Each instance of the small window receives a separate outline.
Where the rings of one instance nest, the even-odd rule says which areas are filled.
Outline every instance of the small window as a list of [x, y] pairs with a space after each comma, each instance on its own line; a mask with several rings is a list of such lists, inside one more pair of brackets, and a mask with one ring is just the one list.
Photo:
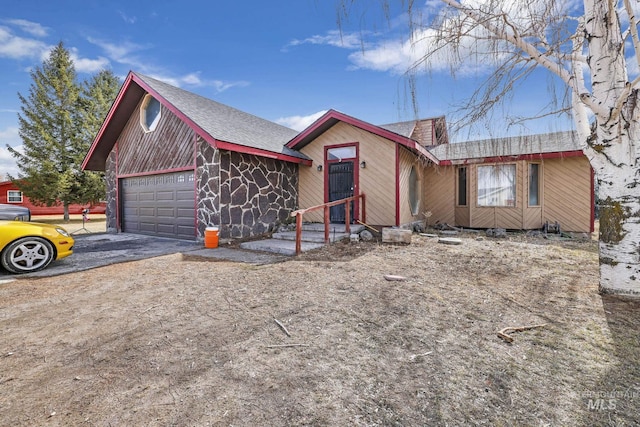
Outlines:
[[540, 200], [539, 196], [540, 191], [539, 180], [539, 164], [535, 163], [531, 163], [529, 166], [529, 206], [540, 206]]
[[412, 215], [418, 215], [420, 207], [420, 191], [421, 187], [420, 182], [420, 178], [419, 174], [414, 166], [412, 166], [409, 177], [409, 202], [411, 210]]
[[22, 192], [17, 190], [8, 190], [7, 193], [7, 201], [10, 203], [22, 203], [23, 199]]
[[480, 166], [477, 168], [478, 173], [478, 206], [485, 207], [515, 207], [516, 191], [516, 164], [504, 165]]
[[459, 167], [457, 177], [457, 206], [467, 206], [467, 167]]
[[147, 94], [144, 99], [140, 111], [140, 121], [141, 125], [146, 132], [150, 132], [154, 130], [157, 126], [161, 116], [161, 106], [158, 100]]
[[356, 158], [356, 146], [347, 146], [343, 147], [332, 148], [328, 149], [326, 154], [327, 160], [336, 160], [340, 161], [344, 159]]

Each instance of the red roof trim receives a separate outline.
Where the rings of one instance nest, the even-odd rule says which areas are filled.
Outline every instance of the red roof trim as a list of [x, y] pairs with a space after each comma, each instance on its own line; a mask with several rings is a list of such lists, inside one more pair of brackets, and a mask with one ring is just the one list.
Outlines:
[[308, 166], [311, 166], [312, 162], [311, 160], [304, 159], [289, 155], [279, 154], [269, 151], [260, 149], [227, 142], [213, 139], [213, 142], [207, 140], [214, 148], [242, 153], [264, 157], [291, 162], [298, 163]]
[[170, 173], [181, 172], [195, 170], [194, 166], [187, 166], [185, 167], [170, 168], [159, 170], [143, 172], [118, 175], [117, 176], [118, 179], [134, 177], [148, 176], [153, 175], [158, 175]]
[[340, 121], [400, 144], [421, 154], [437, 164], [437, 159], [429, 152], [418, 144], [413, 140], [382, 128], [363, 121], [339, 112], [335, 110], [330, 110], [285, 145], [290, 148], [295, 149], [315, 132], [321, 129], [322, 126], [332, 121]]
[[93, 154], [97, 146], [101, 140], [106, 129], [109, 123], [121, 104], [122, 100], [130, 85], [132, 80], [133, 73], [130, 72], [124, 82], [116, 98], [103, 123], [88, 152], [83, 161], [81, 168], [84, 170]]
[[462, 165], [484, 163], [492, 163], [509, 162], [521, 160], [535, 160], [559, 158], [585, 156], [582, 150], [569, 151], [548, 153], [541, 153], [527, 154], [508, 156], [502, 156], [478, 158], [474, 158], [455, 160], [441, 160], [437, 163], [442, 166], [457, 165]]
[[178, 109], [148, 85], [139, 77], [134, 73], [130, 71], [114, 103], [90, 149], [82, 164], [84, 170], [95, 149], [100, 142], [107, 126], [118, 109], [125, 94], [133, 82], [160, 101], [162, 105], [174, 114], [191, 128], [213, 147], [249, 154], [285, 161], [311, 165], [311, 161], [291, 156], [277, 153], [252, 147], [218, 141], [206, 132]]
[[311, 165], [311, 161], [296, 157], [257, 148], [217, 140], [192, 121], [189, 117], [185, 115], [179, 110], [147, 85], [144, 81], [134, 74], [132, 79], [143, 88], [147, 92], [162, 101], [163, 105], [184, 122], [188, 124], [193, 129], [206, 141], [214, 148], [223, 149], [253, 155], [271, 158], [278, 160]]

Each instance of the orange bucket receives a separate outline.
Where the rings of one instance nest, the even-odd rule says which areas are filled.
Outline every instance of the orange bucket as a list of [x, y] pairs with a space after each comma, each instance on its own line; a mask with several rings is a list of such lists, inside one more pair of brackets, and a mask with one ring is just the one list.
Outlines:
[[204, 242], [205, 248], [217, 248], [218, 246], [219, 241], [218, 232], [218, 227], [207, 227], [205, 230], [205, 238]]

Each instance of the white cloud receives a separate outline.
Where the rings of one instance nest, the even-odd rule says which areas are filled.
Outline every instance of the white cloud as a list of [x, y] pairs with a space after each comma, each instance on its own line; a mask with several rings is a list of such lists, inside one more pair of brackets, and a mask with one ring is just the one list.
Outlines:
[[323, 35], [314, 35], [304, 39], [295, 39], [289, 42], [285, 48], [306, 44], [321, 45], [326, 45], [349, 49], [354, 49], [362, 47], [362, 36], [365, 34], [346, 33], [336, 30], [332, 30]]
[[122, 11], [118, 11], [118, 13], [125, 23], [131, 24], [135, 24], [137, 21], [137, 17], [128, 15]]
[[21, 30], [33, 36], [42, 38], [48, 36], [48, 29], [40, 24], [33, 22], [21, 19], [11, 19], [3, 21], [13, 26], [17, 27]]
[[100, 56], [96, 59], [82, 58], [78, 55], [78, 50], [74, 48], [69, 49], [71, 59], [73, 60], [76, 71], [80, 72], [89, 73], [95, 73], [101, 70], [108, 68], [110, 63], [108, 59]]
[[275, 119], [276, 123], [283, 125], [295, 130], [300, 131], [305, 129], [314, 122], [328, 112], [327, 110], [323, 110], [306, 116], [295, 116], [283, 117], [276, 120]]
[[210, 87], [219, 93], [227, 90], [233, 87], [245, 87], [250, 85], [250, 83], [246, 81], [225, 81], [213, 79], [213, 80], [202, 79], [199, 72], [191, 73], [181, 76], [171, 77], [158, 74], [151, 74], [150, 76], [156, 79], [177, 87], [183, 87], [188, 86], [194, 88], [205, 88]]
[[42, 41], [34, 39], [20, 37], [15, 35], [10, 28], [6, 27], [0, 26], [0, 57], [4, 57], [13, 59], [32, 58], [40, 59], [44, 55], [50, 50], [50, 46]]
[[18, 168], [13, 157], [6, 147], [8, 145], [20, 152], [23, 152], [23, 147], [19, 136], [17, 127], [10, 127], [0, 131], [0, 180], [3, 180], [7, 173], [16, 176], [18, 173]]

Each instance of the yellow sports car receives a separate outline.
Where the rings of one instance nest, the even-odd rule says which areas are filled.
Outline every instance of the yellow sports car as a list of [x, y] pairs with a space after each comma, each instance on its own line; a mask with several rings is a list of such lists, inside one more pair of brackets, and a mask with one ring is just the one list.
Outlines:
[[43, 269], [49, 265], [52, 261], [66, 257], [73, 253], [74, 240], [66, 230], [55, 225], [21, 221], [10, 221], [0, 220], [0, 264], [8, 271], [15, 274], [33, 272]]

